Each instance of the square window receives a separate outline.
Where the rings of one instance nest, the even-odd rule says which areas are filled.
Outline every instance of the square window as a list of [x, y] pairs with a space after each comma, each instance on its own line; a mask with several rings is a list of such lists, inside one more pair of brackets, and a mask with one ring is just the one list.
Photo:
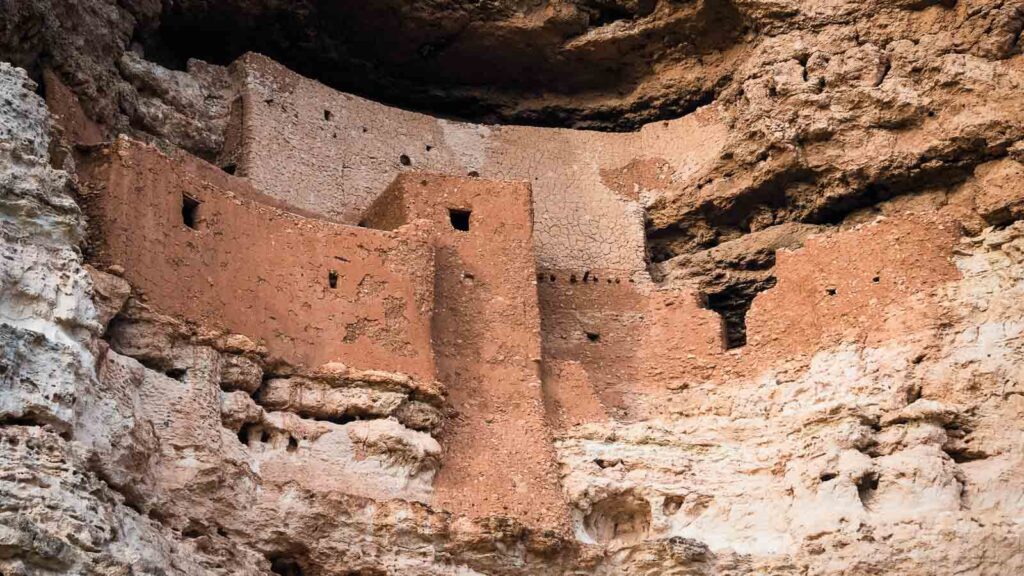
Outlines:
[[470, 230], [470, 221], [471, 211], [458, 209], [449, 209], [449, 216], [452, 227], [456, 230], [467, 232]]

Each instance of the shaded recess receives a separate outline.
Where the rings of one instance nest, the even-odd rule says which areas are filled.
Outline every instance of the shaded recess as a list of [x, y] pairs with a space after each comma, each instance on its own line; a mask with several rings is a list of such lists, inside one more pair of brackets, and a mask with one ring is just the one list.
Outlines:
[[705, 307], [716, 312], [722, 317], [723, 337], [726, 349], [732, 349], [744, 346], [747, 342], [746, 317], [754, 298], [759, 293], [772, 287], [776, 284], [776, 278], [772, 276], [762, 281], [737, 283], [728, 285], [721, 291], [705, 294]]
[[[701, 56], [717, 54], [736, 44], [745, 32], [745, 20], [731, 1], [708, 0], [677, 2], [669, 0], [566, 0], [546, 2], [515, 0], [431, 2], [408, 0], [300, 0], [284, 3], [268, 0], [183, 0], [163, 3], [158, 25], [137, 27], [133, 41], [145, 51], [146, 58], [171, 68], [183, 69], [189, 57], [226, 65], [247, 51], [262, 53], [298, 72], [340, 90], [401, 107], [482, 122], [583, 127], [610, 130], [633, 130], [643, 123], [682, 115], [711, 100], [728, 79], [728, 66], [707, 70]], [[665, 67], [677, 65], [689, 71], [669, 86], [654, 81]], [[655, 91], [644, 89], [648, 81]]]
[[182, 223], [189, 228], [194, 229], [198, 229], [199, 219], [199, 210], [201, 202], [196, 199], [186, 195], [182, 195], [182, 206], [181, 211], [182, 219]]
[[453, 229], [460, 231], [468, 232], [470, 229], [470, 223], [471, 211], [459, 209], [449, 209], [449, 218]]
[[273, 558], [271, 565], [271, 571], [275, 574], [283, 576], [303, 576], [304, 572], [298, 561], [288, 558]]
[[583, 519], [583, 527], [587, 534], [597, 542], [604, 543], [616, 542], [623, 544], [635, 543], [644, 539], [650, 530], [652, 514], [649, 503], [641, 497], [630, 492], [611, 496], [594, 504], [591, 510]]

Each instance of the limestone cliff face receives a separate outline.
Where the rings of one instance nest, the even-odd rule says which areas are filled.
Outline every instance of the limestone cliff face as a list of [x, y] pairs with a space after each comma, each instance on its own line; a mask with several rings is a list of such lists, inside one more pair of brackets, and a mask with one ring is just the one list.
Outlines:
[[[1006, 0], [866, 2], [612, 0], [384, 2], [10, 0], [0, 3], [0, 273], [0, 574], [362, 575], [581, 574], [1024, 574], [1024, 127], [1023, 4]], [[459, 122], [377, 106], [334, 89], [437, 115], [457, 114]], [[398, 175], [399, 201], [384, 194], [360, 220], [360, 211]], [[263, 52], [310, 78], [284, 71], [247, 51]], [[528, 128], [473, 124], [495, 121], [534, 124]], [[509, 246], [479, 240], [491, 231]], [[145, 243], [159, 232], [160, 251]]]

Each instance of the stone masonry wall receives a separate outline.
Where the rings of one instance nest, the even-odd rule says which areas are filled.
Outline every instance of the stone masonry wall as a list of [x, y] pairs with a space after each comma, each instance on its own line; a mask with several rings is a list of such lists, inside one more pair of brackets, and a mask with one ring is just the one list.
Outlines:
[[153, 148], [123, 139], [93, 154], [82, 168], [92, 191], [84, 196], [94, 227], [94, 260], [101, 265], [117, 265], [146, 302], [162, 312], [204, 326], [225, 328], [265, 341], [270, 352], [289, 362], [313, 366], [338, 360], [360, 368], [385, 368], [432, 381], [434, 372], [429, 333], [433, 290], [433, 250], [413, 229], [391, 232], [367, 230], [305, 217], [270, 206], [241, 179], [234, 178], [195, 158], [166, 156]]
[[[646, 313], [650, 326], [642, 344], [641, 377], [646, 393], [658, 397], [673, 390], [684, 390], [695, 381], [725, 379], [754, 374], [784, 362], [803, 362], [819, 351], [848, 341], [876, 345], [896, 336], [936, 330], [938, 308], [930, 291], [959, 277], [950, 257], [956, 240], [956, 213], [934, 214], [924, 210], [907, 213], [899, 220], [883, 218], [840, 231], [810, 237], [803, 249], [778, 251], [776, 271], [778, 285], [757, 295], [746, 318], [748, 341], [745, 346], [728, 350], [723, 347], [721, 321], [714, 312], [701, 308], [698, 294], [663, 290], [652, 293]], [[643, 403], [657, 404], [657, 400], [648, 397]]]
[[885, 218], [807, 238], [804, 248], [778, 251], [775, 272], [778, 284], [758, 295], [746, 315], [747, 345], [726, 350], [722, 316], [707, 308], [699, 291], [682, 285], [673, 287], [622, 281], [595, 271], [582, 274], [538, 273], [542, 317], [546, 390], [555, 419], [576, 424], [603, 420], [607, 415], [630, 420], [684, 409], [665, 402], [700, 381], [719, 381], [753, 374], [784, 363], [799, 364], [820, 351], [849, 340], [874, 345], [899, 335], [934, 330], [938, 308], [927, 292], [958, 277], [951, 259], [959, 213], [933, 214], [919, 208], [897, 220]]
[[[538, 292], [540, 297], [546, 392], [555, 404], [552, 408], [556, 417], [567, 422], [578, 423], [596, 418], [603, 420], [610, 416], [625, 416], [628, 411], [628, 398], [636, 386], [640, 374], [638, 359], [646, 324], [644, 315], [649, 290], [640, 288], [629, 278], [615, 277], [598, 272], [574, 273], [557, 273], [549, 271], [538, 273]], [[586, 408], [581, 413], [578, 398], [586, 398], [592, 395], [602, 408], [596, 412]]]

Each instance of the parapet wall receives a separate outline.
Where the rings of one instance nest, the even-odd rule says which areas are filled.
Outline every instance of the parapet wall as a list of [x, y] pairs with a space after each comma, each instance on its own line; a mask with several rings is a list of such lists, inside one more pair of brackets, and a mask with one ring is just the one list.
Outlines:
[[233, 65], [243, 91], [239, 151], [233, 151], [239, 174], [249, 177], [259, 189], [288, 203], [347, 223], [356, 223], [360, 215], [400, 172], [427, 171], [459, 176], [477, 175], [481, 178], [530, 182], [533, 190], [536, 259], [538, 268], [572, 270], [607, 269], [626, 274], [644, 272], [644, 225], [641, 204], [646, 193], [692, 173], [718, 156], [726, 130], [712, 111], [703, 110], [676, 121], [653, 123], [632, 134], [514, 126], [488, 126], [454, 122], [393, 108], [333, 90], [301, 76], [264, 57], [249, 53]]
[[99, 265], [121, 265], [127, 280], [159, 311], [207, 327], [218, 327], [264, 340], [270, 352], [292, 363], [313, 366], [336, 360], [358, 368], [383, 368], [432, 380], [435, 375], [429, 328], [433, 302], [433, 247], [415, 226], [392, 232], [364, 229], [306, 217], [274, 207], [271, 199], [256, 193], [244, 180], [230, 176], [213, 166], [183, 153], [170, 157], [154, 148], [122, 138], [111, 146], [92, 153], [80, 170], [91, 192], [83, 199], [93, 227], [94, 259]]

